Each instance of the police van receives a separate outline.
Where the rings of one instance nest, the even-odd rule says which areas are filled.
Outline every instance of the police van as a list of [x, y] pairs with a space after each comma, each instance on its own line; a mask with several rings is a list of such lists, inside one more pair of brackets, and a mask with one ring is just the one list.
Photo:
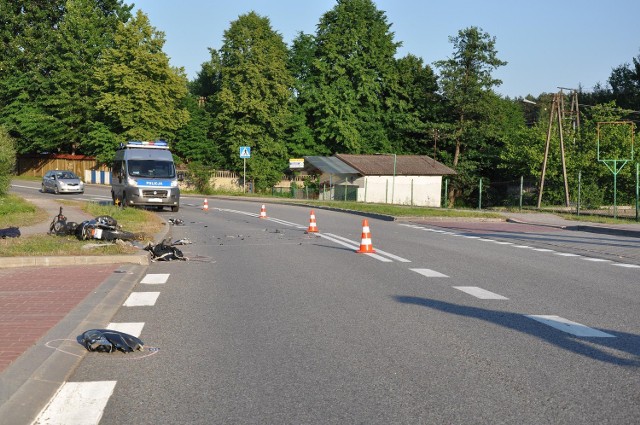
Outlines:
[[159, 208], [170, 207], [172, 212], [179, 211], [180, 194], [174, 161], [167, 142], [162, 139], [157, 141], [130, 141], [125, 144], [121, 144], [116, 152], [112, 166], [111, 192], [114, 204], [126, 206], [151, 206]]

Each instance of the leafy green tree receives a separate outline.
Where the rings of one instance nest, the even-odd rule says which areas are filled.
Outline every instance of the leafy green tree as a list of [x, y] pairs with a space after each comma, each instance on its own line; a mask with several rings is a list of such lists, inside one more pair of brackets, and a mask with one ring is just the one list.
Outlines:
[[305, 106], [310, 120], [309, 125], [315, 132], [315, 138], [331, 152], [348, 153], [364, 153], [389, 152], [392, 148], [388, 133], [388, 120], [394, 108], [398, 107], [395, 96], [398, 89], [396, 62], [394, 56], [400, 43], [395, 42], [384, 12], [378, 10], [371, 0], [338, 0], [336, 6], [322, 16], [315, 36], [316, 49], [311, 71], [311, 88], [307, 87]]
[[441, 120], [440, 113], [442, 103], [441, 98], [437, 93], [438, 88], [437, 79], [431, 67], [423, 64], [422, 59], [410, 54], [397, 60], [398, 80], [398, 88], [397, 95], [399, 108], [396, 108], [389, 123], [390, 136], [395, 152], [401, 153], [433, 155], [432, 142], [439, 137], [440, 126], [436, 122]]
[[131, 6], [123, 6], [120, 1], [67, 0], [64, 15], [58, 31], [56, 31], [57, 51], [54, 60], [54, 70], [49, 80], [47, 97], [43, 102], [49, 115], [54, 118], [57, 137], [51, 140], [57, 147], [58, 151], [74, 153], [88, 140], [89, 124], [96, 114], [97, 93], [92, 89], [91, 80], [98, 60], [107, 47], [112, 44], [114, 34], [119, 23], [129, 20]]
[[447, 106], [456, 125], [455, 132], [452, 136], [453, 144], [453, 152], [452, 166], [459, 174], [455, 185], [451, 185], [448, 196], [449, 205], [454, 206], [456, 197], [460, 195], [465, 180], [469, 181], [477, 169], [477, 165], [471, 163], [465, 164], [461, 159], [463, 155], [482, 150], [481, 144], [487, 139], [483, 137], [483, 123], [489, 119], [494, 94], [492, 89], [501, 84], [501, 80], [493, 78], [492, 71], [507, 63], [498, 59], [495, 47], [495, 38], [484, 32], [479, 28], [473, 26], [459, 31], [457, 36], [448, 38], [454, 47], [453, 55], [448, 59], [435, 62], [435, 66], [440, 69], [440, 80], [441, 90], [447, 101]]
[[103, 52], [94, 75], [93, 89], [99, 93], [97, 104], [98, 118], [92, 124], [92, 133], [101, 135], [91, 147], [101, 158], [110, 157], [116, 146], [113, 142], [139, 139], [144, 140], [160, 138], [173, 139], [176, 131], [187, 123], [189, 119], [188, 111], [181, 105], [187, 94], [187, 80], [183, 69], [172, 68], [166, 55], [162, 50], [164, 43], [164, 34], [150, 25], [148, 17], [139, 10], [135, 16], [125, 24], [120, 24], [114, 38], [114, 45]]
[[42, 103], [42, 94], [47, 92], [47, 81], [52, 71], [52, 60], [55, 54], [55, 30], [60, 23], [64, 12], [64, 1], [37, 2], [20, 0], [5, 0], [0, 3], [0, 36], [3, 40], [0, 44], [0, 121], [16, 140], [18, 153], [50, 149], [48, 127], [51, 121]]
[[271, 28], [269, 19], [252, 12], [241, 16], [225, 31], [223, 45], [220, 51], [221, 88], [213, 100], [213, 108], [215, 112], [214, 135], [224, 146], [228, 164], [235, 170], [242, 170], [242, 161], [239, 157], [240, 146], [252, 146], [251, 159], [247, 161], [247, 173], [254, 179], [257, 190], [264, 190], [279, 181], [286, 167], [287, 155], [283, 130], [290, 119], [289, 103], [292, 95], [293, 78], [287, 67], [287, 49], [280, 35]]
[[190, 95], [185, 99], [184, 103], [186, 108], [189, 113], [190, 119], [188, 123], [176, 131], [176, 141], [172, 148], [172, 152], [188, 164], [192, 162], [197, 162], [203, 167], [216, 168], [224, 165], [224, 157], [218, 145], [209, 135], [212, 118], [202, 102], [201, 97]]
[[293, 99], [290, 103], [291, 113], [291, 118], [285, 129], [288, 153], [293, 157], [301, 157], [307, 155], [326, 155], [331, 153], [325, 146], [317, 143], [307, 115], [308, 111], [305, 104], [309, 94], [313, 88], [311, 84], [312, 70], [316, 49], [315, 36], [301, 32], [293, 41], [288, 57], [288, 68], [294, 78]]
[[5, 195], [8, 191], [10, 186], [11, 176], [13, 176], [16, 159], [16, 153], [13, 139], [4, 128], [0, 127], [0, 195]]

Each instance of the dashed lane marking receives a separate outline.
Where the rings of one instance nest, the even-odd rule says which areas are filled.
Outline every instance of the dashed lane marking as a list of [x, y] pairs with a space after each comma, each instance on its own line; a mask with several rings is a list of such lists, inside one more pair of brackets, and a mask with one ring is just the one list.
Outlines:
[[171, 274], [148, 274], [139, 282], [142, 284], [162, 284], [166, 283], [170, 275]]
[[555, 315], [525, 315], [529, 318], [567, 333], [580, 337], [615, 337], [615, 336], [584, 325]]
[[582, 256], [578, 254], [568, 253], [555, 252], [555, 255], [569, 257], [580, 257]]
[[123, 306], [127, 307], [148, 306], [154, 306], [161, 292], [132, 292], [129, 296], [125, 302], [124, 302]]
[[426, 277], [440, 277], [446, 278], [450, 277], [446, 275], [430, 269], [422, 268], [415, 268], [413, 269], [409, 269]]
[[115, 388], [116, 381], [96, 381], [94, 382], [67, 382], [63, 383], [51, 400], [38, 415], [32, 425], [46, 424], [87, 425], [97, 425], [100, 421], [102, 417], [104, 409]]
[[107, 329], [126, 333], [132, 335], [136, 337], [140, 337], [141, 333], [145, 324], [144, 322], [126, 322], [112, 323], [114, 322], [107, 324]]
[[640, 266], [639, 265], [631, 264], [617, 263], [612, 264], [612, 266], [614, 266], [628, 268], [640, 268]]
[[596, 262], [611, 262], [611, 260], [596, 258], [586, 257], [581, 258], [585, 261]]
[[508, 298], [503, 296], [483, 289], [478, 287], [468, 286], [454, 286], [453, 288], [457, 289], [475, 297], [480, 299], [507, 300]]

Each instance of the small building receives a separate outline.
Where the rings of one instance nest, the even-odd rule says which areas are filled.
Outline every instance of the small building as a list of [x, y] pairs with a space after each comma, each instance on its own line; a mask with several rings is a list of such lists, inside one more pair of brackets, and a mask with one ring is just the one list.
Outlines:
[[394, 154], [366, 155], [337, 154], [331, 157], [305, 156], [305, 170], [310, 174], [319, 175], [321, 190], [320, 199], [335, 199], [377, 203], [389, 203], [407, 205], [437, 207], [441, 206], [443, 176], [456, 175], [455, 171], [430, 157], [422, 155], [398, 155]]

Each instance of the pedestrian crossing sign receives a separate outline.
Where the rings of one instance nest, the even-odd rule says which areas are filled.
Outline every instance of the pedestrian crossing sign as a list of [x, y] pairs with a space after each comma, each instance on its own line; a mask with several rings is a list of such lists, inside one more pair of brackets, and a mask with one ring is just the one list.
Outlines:
[[240, 158], [243, 159], [250, 158], [251, 154], [251, 147], [245, 146], [241, 147], [240, 148]]

